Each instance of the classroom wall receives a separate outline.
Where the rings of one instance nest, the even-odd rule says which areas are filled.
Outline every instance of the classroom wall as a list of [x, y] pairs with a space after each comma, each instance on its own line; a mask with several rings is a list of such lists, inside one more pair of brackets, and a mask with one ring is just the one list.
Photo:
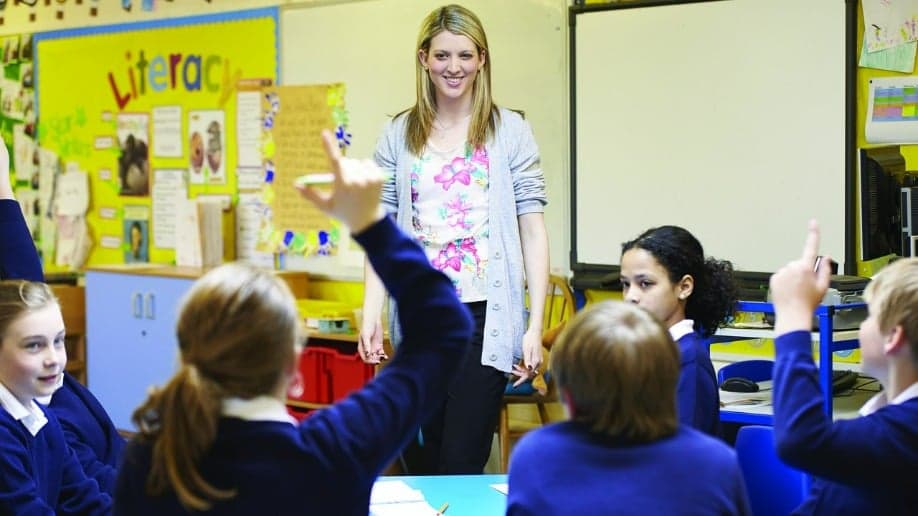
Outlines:
[[[372, 155], [381, 129], [388, 118], [410, 106], [415, 100], [415, 46], [418, 28], [425, 14], [445, 3], [441, 0], [364, 0], [350, 3], [318, 3], [286, 8], [281, 13], [281, 82], [289, 84], [305, 84], [343, 82], [346, 86], [345, 102], [349, 115], [349, 131], [354, 135], [348, 153], [357, 157]], [[554, 271], [563, 273], [568, 270], [569, 224], [567, 216], [569, 200], [568, 184], [567, 5], [566, 0], [517, 0], [513, 2], [484, 0], [466, 0], [461, 3], [479, 15], [487, 33], [492, 63], [492, 83], [494, 98], [501, 105], [524, 111], [539, 145], [550, 200], [545, 215], [550, 241], [551, 266]], [[354, 252], [342, 257], [336, 277], [360, 277], [361, 254]], [[313, 271], [329, 263], [313, 258], [307, 267]], [[301, 262], [290, 260], [290, 267], [297, 267]]]
[[[195, 15], [281, 5], [315, 3], [319, 0], [157, 0], [153, 2], [154, 10], [146, 11], [142, 9], [143, 0], [132, 0], [132, 7], [129, 11], [122, 8], [122, 0], [70, 0], [63, 3], [56, 1], [46, 5], [47, 0], [37, 0], [35, 7], [23, 5], [13, 5], [15, 0], [9, 0], [5, 9], [0, 12], [4, 22], [0, 27], [0, 35], [13, 34], [24, 32], [40, 32], [64, 29], [136, 22], [183, 16]], [[93, 17], [89, 11], [94, 5], [97, 9], [97, 14]], [[30, 14], [36, 15], [34, 21], [30, 21]], [[58, 12], [64, 13], [61, 19], [56, 16]]]
[[[3, 14], [4, 24], [0, 26], [0, 35], [124, 23], [281, 5], [281, 84], [303, 84], [344, 81], [348, 90], [345, 96], [354, 141], [349, 151], [352, 156], [370, 156], [386, 117], [408, 107], [414, 97], [413, 47], [419, 23], [427, 12], [447, 2], [443, 0], [356, 0], [352, 1], [290, 0], [206, 0], [156, 1], [154, 11], [142, 11], [140, 0], [134, 0], [131, 12], [121, 8], [121, 0], [84, 1], [79, 7], [73, 0], [59, 7], [57, 3], [30, 8], [8, 5]], [[493, 63], [492, 80], [495, 99], [502, 105], [525, 111], [540, 145], [549, 198], [545, 216], [550, 240], [551, 270], [564, 274], [569, 268], [568, 110], [567, 73], [567, 0], [525, 0], [507, 1], [469, 0], [461, 3], [478, 13], [488, 33]], [[340, 280], [361, 277], [362, 253], [345, 248], [340, 257], [333, 259], [288, 260], [288, 268], [304, 267]], [[98, 7], [97, 17], [88, 15], [91, 4]], [[62, 20], [55, 17], [58, 8], [64, 12]], [[35, 22], [28, 21], [30, 12], [36, 14]]]

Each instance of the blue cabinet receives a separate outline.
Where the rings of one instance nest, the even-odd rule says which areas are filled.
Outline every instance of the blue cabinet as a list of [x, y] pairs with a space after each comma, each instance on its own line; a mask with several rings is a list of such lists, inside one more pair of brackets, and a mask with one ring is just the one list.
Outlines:
[[86, 289], [88, 386], [108, 411], [117, 429], [136, 430], [130, 418], [136, 407], [145, 400], [151, 386], [164, 384], [178, 368], [178, 348], [175, 333], [175, 318], [181, 298], [190, 288], [196, 275], [184, 277], [171, 277], [145, 271], [118, 271], [91, 270], [86, 273]]

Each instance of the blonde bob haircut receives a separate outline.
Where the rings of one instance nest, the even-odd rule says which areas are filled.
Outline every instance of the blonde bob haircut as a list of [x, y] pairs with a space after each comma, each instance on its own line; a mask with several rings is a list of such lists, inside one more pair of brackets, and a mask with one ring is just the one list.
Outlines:
[[592, 432], [635, 443], [647, 443], [674, 434], [678, 426], [675, 395], [680, 366], [678, 349], [668, 332], [651, 314], [634, 305], [617, 301], [606, 301], [589, 306], [572, 319], [552, 349], [550, 368], [555, 376], [558, 388], [570, 398], [571, 419], [589, 426]]
[[2, 345], [2, 340], [10, 326], [19, 318], [27, 313], [36, 311], [51, 305], [58, 305], [58, 301], [51, 288], [45, 283], [22, 280], [1, 280], [0, 285], [0, 345]]
[[866, 289], [865, 296], [872, 313], [877, 315], [878, 328], [883, 334], [898, 326], [902, 326], [904, 334], [910, 348], [913, 362], [918, 364], [918, 258], [900, 259], [886, 266], [871, 280]]
[[156, 497], [172, 490], [188, 511], [207, 511], [213, 502], [234, 497], [233, 487], [223, 489], [213, 486], [199, 472], [199, 464], [214, 442], [224, 397], [248, 399], [275, 393], [296, 359], [296, 349], [302, 334], [295, 300], [286, 284], [271, 272], [240, 263], [231, 263], [212, 270], [196, 281], [182, 302], [176, 328], [182, 367], [164, 387], [155, 391], [133, 414], [133, 420], [139, 429], [141, 439], [153, 444], [151, 469], [146, 484], [147, 493]]
[[484, 28], [476, 15], [471, 11], [459, 5], [452, 4], [435, 9], [423, 20], [418, 36], [414, 58], [416, 70], [416, 104], [407, 111], [407, 147], [414, 155], [420, 155], [425, 146], [437, 114], [436, 89], [428, 74], [418, 58], [419, 50], [429, 54], [431, 40], [443, 31], [468, 37], [475, 45], [479, 55], [485, 57], [483, 65], [476, 75], [472, 90], [472, 110], [467, 140], [472, 149], [480, 147], [494, 134], [499, 113], [492, 100], [490, 70], [492, 61]]

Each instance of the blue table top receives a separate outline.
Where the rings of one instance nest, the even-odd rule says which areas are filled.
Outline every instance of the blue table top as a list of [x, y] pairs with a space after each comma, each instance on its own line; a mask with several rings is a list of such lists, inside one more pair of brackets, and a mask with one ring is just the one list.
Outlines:
[[422, 491], [428, 503], [436, 509], [440, 508], [444, 503], [448, 503], [447, 516], [497, 516], [505, 514], [507, 497], [490, 486], [494, 484], [507, 484], [507, 475], [445, 475], [443, 476], [392, 476], [380, 477], [380, 480], [401, 480], [413, 488]]

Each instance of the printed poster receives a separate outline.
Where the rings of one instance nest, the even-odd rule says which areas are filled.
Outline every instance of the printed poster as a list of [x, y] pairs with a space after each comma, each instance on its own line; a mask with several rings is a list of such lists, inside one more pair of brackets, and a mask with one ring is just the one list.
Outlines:
[[191, 184], [226, 184], [225, 137], [226, 133], [224, 112], [220, 110], [189, 111], [189, 171]]
[[118, 182], [120, 196], [148, 196], [150, 189], [149, 142], [149, 113], [119, 113], [117, 117], [117, 137], [120, 153], [118, 160]]

